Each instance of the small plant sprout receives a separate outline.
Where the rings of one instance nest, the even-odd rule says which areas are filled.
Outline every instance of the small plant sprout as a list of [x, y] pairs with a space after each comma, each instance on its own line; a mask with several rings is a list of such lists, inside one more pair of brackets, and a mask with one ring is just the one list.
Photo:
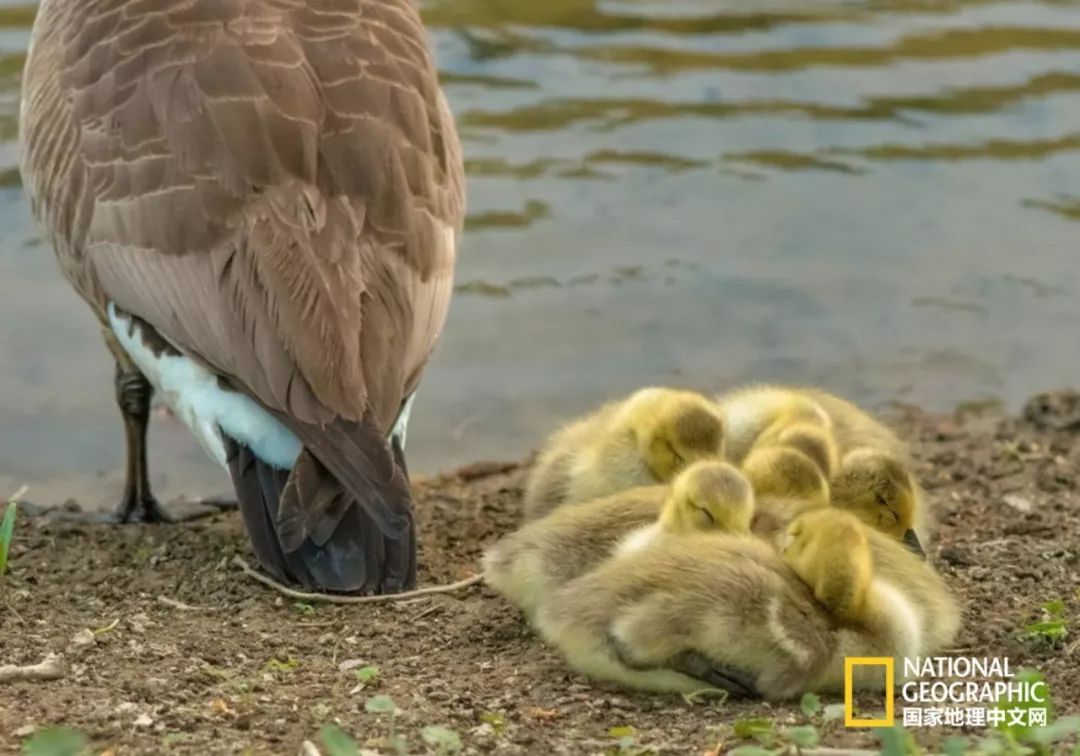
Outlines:
[[[733, 734], [737, 739], [758, 741], [755, 745], [747, 744], [724, 752], [739, 756], [777, 756], [784, 754], [802, 753], [802, 749], [811, 749], [817, 747], [821, 740], [820, 732], [815, 725], [805, 725], [778, 729], [772, 720], [764, 717], [738, 720], [733, 725]], [[816, 713], [820, 712], [820, 701], [816, 695], [809, 694], [800, 702], [805, 714], [808, 711]]]
[[356, 677], [359, 683], [366, 685], [372, 683], [378, 678], [379, 672], [379, 667], [375, 666], [364, 666], [354, 671]]
[[608, 730], [608, 735], [616, 741], [616, 753], [623, 753], [635, 747], [637, 743], [637, 733], [634, 727], [626, 725], [613, 727]]
[[817, 746], [820, 742], [820, 735], [816, 727], [812, 725], [806, 725], [786, 729], [783, 733], [783, 738], [799, 748], [812, 748]]
[[953, 736], [944, 740], [941, 747], [943, 756], [965, 756], [968, 750], [969, 744], [966, 738], [958, 736]]
[[300, 663], [289, 655], [284, 662], [276, 658], [271, 658], [263, 667], [264, 672], [290, 673], [299, 668]]
[[421, 731], [421, 736], [424, 742], [436, 749], [437, 753], [441, 754], [458, 753], [462, 748], [462, 743], [459, 734], [455, 731], [451, 729], [439, 726], [425, 726]]
[[1039, 649], [1050, 649], [1059, 648], [1068, 636], [1068, 628], [1065, 616], [1065, 602], [1059, 598], [1043, 604], [1040, 608], [1042, 615], [1041, 619], [1026, 626], [1021, 637], [1035, 647]]
[[504, 733], [507, 725], [506, 718], [503, 714], [491, 712], [482, 712], [479, 717], [481, 722], [491, 727], [493, 733], [496, 738], [501, 737]]
[[322, 727], [319, 734], [320, 739], [328, 756], [359, 756], [360, 751], [354, 739], [334, 724], [327, 724]]
[[769, 718], [750, 718], [736, 721], [733, 726], [734, 737], [745, 740], [755, 740], [766, 746], [772, 745], [777, 739], [777, 732], [774, 724]]
[[17, 505], [14, 501], [10, 501], [7, 505], [2, 522], [0, 522], [0, 578], [2, 578], [6, 572], [10, 547], [13, 537], [14, 528], [17, 509]]
[[842, 703], [833, 703], [825, 706], [822, 713], [822, 717], [825, 722], [843, 720], [845, 716], [845, 705]]
[[365, 709], [368, 713], [379, 714], [390, 714], [395, 715], [400, 712], [392, 698], [386, 695], [376, 695], [369, 699], [365, 704]]
[[87, 750], [87, 739], [82, 733], [66, 727], [53, 727], [38, 731], [22, 744], [22, 753], [26, 756], [78, 756]]
[[921, 753], [912, 735], [901, 726], [898, 725], [890, 728], [880, 728], [875, 731], [881, 743], [881, 756], [911, 756]]
[[403, 737], [396, 733], [396, 718], [402, 712], [391, 697], [386, 695], [375, 695], [365, 703], [365, 712], [378, 715], [390, 714], [390, 725], [389, 732], [385, 742], [398, 753], [407, 753], [408, 746]]
[[811, 718], [817, 715], [822, 710], [822, 705], [819, 696], [811, 692], [804, 694], [800, 702], [801, 709], [805, 716]]

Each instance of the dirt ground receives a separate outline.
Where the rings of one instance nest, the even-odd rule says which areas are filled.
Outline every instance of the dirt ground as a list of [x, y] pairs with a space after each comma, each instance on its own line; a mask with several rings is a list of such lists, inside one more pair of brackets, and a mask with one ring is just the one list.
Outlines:
[[[633, 727], [636, 746], [667, 753], [723, 752], [734, 745], [732, 722], [763, 715], [782, 725], [806, 723], [798, 705], [688, 703], [680, 698], [639, 695], [592, 684], [568, 672], [559, 657], [532, 636], [517, 612], [484, 587], [404, 604], [347, 607], [298, 605], [243, 576], [229, 561], [234, 554], [252, 558], [237, 514], [226, 514], [198, 523], [175, 526], [98, 527], [43, 520], [21, 520], [16, 530], [11, 571], [0, 583], [0, 664], [32, 664], [51, 652], [62, 653], [69, 667], [60, 680], [11, 684], [0, 691], [0, 752], [15, 752], [35, 728], [63, 724], [85, 733], [96, 753], [297, 753], [306, 738], [319, 745], [319, 729], [334, 721], [363, 747], [390, 753], [403, 738], [409, 753], [430, 751], [422, 728], [436, 725], [456, 730], [467, 752], [543, 753], [635, 752], [611, 728]], [[1014, 667], [1031, 666], [1045, 674], [1061, 713], [1080, 713], [1080, 646], [1074, 634], [1056, 647], [1037, 647], [1019, 636], [1048, 600], [1065, 599], [1067, 616], [1075, 626], [1080, 604], [1080, 396], [1065, 394], [1030, 403], [1023, 418], [1003, 417], [993, 405], [971, 405], [946, 416], [898, 406], [889, 419], [915, 444], [922, 480], [941, 519], [940, 538], [929, 553], [967, 605], [960, 651], [971, 656], [1008, 656]], [[482, 548], [519, 524], [523, 465], [480, 464], [416, 484], [423, 585], [457, 580], [476, 571]], [[822, 727], [825, 745], [875, 748], [876, 736], [831, 723]], [[377, 695], [391, 696], [399, 713], [371, 713], [364, 706]], [[931, 744], [941, 739], [940, 731], [921, 730], [918, 739]], [[362, 684], [358, 669], [378, 666], [376, 678]], [[162, 598], [206, 609], [192, 612], [162, 602]]]

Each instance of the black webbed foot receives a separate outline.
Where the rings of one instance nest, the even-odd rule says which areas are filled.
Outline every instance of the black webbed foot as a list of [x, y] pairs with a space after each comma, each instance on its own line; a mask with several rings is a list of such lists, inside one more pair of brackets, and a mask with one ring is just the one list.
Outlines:
[[208, 517], [237, 506], [236, 502], [225, 499], [211, 498], [176, 502], [167, 507], [162, 505], [152, 496], [126, 497], [119, 507], [109, 512], [89, 512], [65, 506], [43, 506], [27, 501], [16, 501], [20, 513], [30, 517], [40, 517], [71, 522], [117, 525], [130, 524], [151, 524], [188, 522]]
[[681, 654], [670, 665], [673, 670], [702, 681], [711, 687], [726, 691], [732, 696], [738, 698], [762, 698], [756, 686], [755, 677], [747, 671], [727, 665], [717, 664], [698, 652], [689, 651]]
[[687, 651], [679, 654], [676, 658], [665, 664], [644, 664], [634, 659], [620, 640], [609, 634], [608, 639], [612, 651], [620, 663], [629, 668], [643, 671], [661, 669], [667, 669], [701, 681], [704, 686], [726, 691], [732, 696], [738, 698], [762, 698], [756, 686], [755, 677], [747, 671], [726, 665], [717, 664], [699, 652]]

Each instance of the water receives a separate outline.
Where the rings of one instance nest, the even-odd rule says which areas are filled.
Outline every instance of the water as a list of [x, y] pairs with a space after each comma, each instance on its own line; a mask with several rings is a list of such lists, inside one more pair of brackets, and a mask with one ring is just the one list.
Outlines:
[[[650, 382], [717, 388], [753, 379], [819, 383], [874, 407], [896, 399], [942, 409], [964, 400], [995, 397], [1014, 407], [1038, 389], [1080, 383], [1078, 282], [1080, 218], [1080, 5], [1061, 2], [722, 2], [718, 0], [427, 0], [424, 7], [469, 158], [470, 226], [460, 257], [458, 298], [414, 412], [409, 439], [412, 468], [425, 473], [477, 459], [521, 456], [555, 425], [607, 397]], [[112, 399], [111, 364], [87, 311], [61, 281], [48, 248], [38, 243], [14, 172], [18, 77], [34, 5], [0, 2], [0, 231], [0, 493], [28, 482], [42, 502], [72, 496], [102, 507], [116, 499], [121, 485], [122, 434]], [[164, 496], [226, 491], [228, 482], [174, 420], [161, 419], [153, 425], [153, 479]]]

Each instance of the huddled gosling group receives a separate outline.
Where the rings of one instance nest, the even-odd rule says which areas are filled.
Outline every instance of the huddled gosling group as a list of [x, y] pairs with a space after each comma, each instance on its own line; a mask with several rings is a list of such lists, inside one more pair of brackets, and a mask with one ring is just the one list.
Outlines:
[[[842, 688], [845, 656], [910, 657], [931, 655], [950, 646], [959, 628], [959, 608], [944, 582], [928, 563], [922, 546], [931, 539], [931, 518], [905, 446], [892, 431], [849, 402], [819, 390], [763, 386], [736, 390], [714, 398], [686, 391], [649, 387], [556, 431], [544, 446], [525, 485], [525, 526], [502, 539], [484, 555], [484, 580], [523, 611], [540, 636], [562, 652], [570, 666], [594, 678], [648, 691], [685, 693], [716, 687], [737, 695], [778, 699]], [[855, 667], [854, 687], [881, 690], [885, 681], [879, 667]]]

